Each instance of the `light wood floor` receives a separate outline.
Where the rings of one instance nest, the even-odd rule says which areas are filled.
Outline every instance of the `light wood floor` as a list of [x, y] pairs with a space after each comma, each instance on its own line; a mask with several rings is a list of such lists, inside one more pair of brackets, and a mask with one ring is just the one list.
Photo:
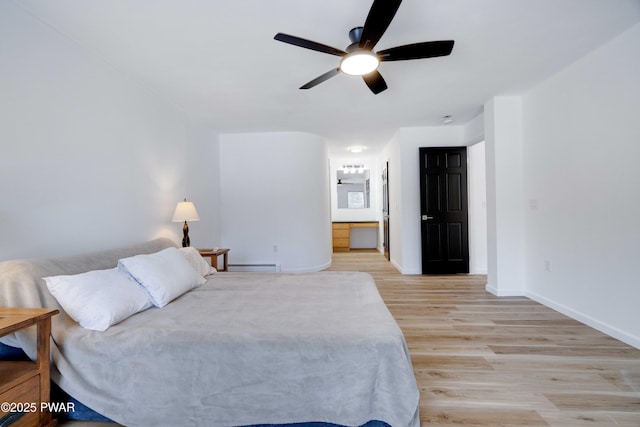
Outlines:
[[640, 426], [640, 351], [524, 297], [496, 297], [484, 290], [487, 277], [476, 275], [425, 276], [419, 275], [401, 275], [378, 253], [371, 250], [334, 254], [331, 270], [357, 270], [372, 273], [383, 298], [405, 334], [421, 394], [421, 426], [551, 426], [562, 427], [585, 426]]

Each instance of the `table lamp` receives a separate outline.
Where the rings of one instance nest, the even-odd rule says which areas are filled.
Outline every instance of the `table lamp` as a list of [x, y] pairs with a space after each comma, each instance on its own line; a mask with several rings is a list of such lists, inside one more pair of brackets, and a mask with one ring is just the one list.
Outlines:
[[196, 209], [192, 202], [188, 202], [185, 197], [184, 202], [179, 202], [176, 207], [173, 217], [172, 222], [180, 222], [184, 221], [182, 246], [186, 247], [190, 246], [190, 240], [188, 235], [189, 229], [187, 221], [197, 221], [200, 219]]

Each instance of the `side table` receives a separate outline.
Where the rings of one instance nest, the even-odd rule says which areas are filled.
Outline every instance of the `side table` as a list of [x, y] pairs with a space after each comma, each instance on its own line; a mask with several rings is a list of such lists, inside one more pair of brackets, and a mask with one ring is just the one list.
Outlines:
[[[197, 249], [202, 257], [209, 257], [210, 259], [211, 265], [220, 271], [220, 272], [224, 272], [228, 271], [228, 256], [229, 248], [215, 248], [211, 249]], [[219, 269], [218, 266], [218, 256], [223, 255], [223, 268]]]
[[16, 308], [0, 308], [0, 336], [6, 335], [27, 327], [37, 325], [37, 358], [36, 362], [26, 361], [0, 361], [0, 400], [3, 404], [0, 410], [0, 421], [9, 423], [16, 426], [30, 426], [51, 427], [57, 424], [47, 407], [50, 397], [50, 349], [51, 317], [60, 311], [56, 309]]

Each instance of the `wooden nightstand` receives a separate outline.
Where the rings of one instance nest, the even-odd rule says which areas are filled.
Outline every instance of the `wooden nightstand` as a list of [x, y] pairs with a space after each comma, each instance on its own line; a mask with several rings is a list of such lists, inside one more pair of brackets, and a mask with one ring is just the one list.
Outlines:
[[[228, 271], [228, 253], [230, 249], [226, 248], [217, 248], [213, 249], [197, 249], [202, 257], [209, 257], [210, 259], [211, 265], [217, 269], [221, 272], [225, 272]], [[223, 255], [223, 268], [219, 270], [217, 261], [219, 255]]]
[[56, 420], [53, 420], [50, 412], [44, 407], [49, 402], [50, 394], [50, 347], [51, 317], [60, 311], [56, 309], [4, 308], [0, 308], [0, 336], [5, 335], [37, 324], [37, 358], [35, 362], [0, 361], [0, 420], [6, 421], [5, 417], [13, 413], [15, 418], [10, 427], [50, 427], [56, 425]]

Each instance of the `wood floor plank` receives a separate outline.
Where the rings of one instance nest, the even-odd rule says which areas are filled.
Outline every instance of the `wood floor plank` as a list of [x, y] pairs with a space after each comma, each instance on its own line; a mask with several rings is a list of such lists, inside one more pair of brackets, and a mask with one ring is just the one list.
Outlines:
[[504, 409], [498, 410], [494, 408], [462, 408], [458, 407], [440, 408], [436, 408], [426, 407], [421, 413], [421, 423], [425, 426], [493, 426], [526, 427], [535, 427], [550, 426], [540, 414], [533, 410], [509, 409]]
[[555, 427], [587, 426], [598, 427], [619, 427], [623, 426], [628, 427], [638, 427], [638, 423], [629, 425], [618, 423], [612, 415], [607, 413], [596, 413], [592, 411], [588, 413], [584, 413], [579, 411], [539, 411], [540, 415], [547, 421], [550, 426]]
[[374, 278], [382, 296], [404, 333], [411, 356], [417, 383], [421, 391], [420, 409], [422, 426], [465, 426], [640, 427], [640, 351], [604, 334], [524, 297], [497, 297], [485, 291], [486, 277], [481, 275], [449, 275], [445, 276], [401, 275], [377, 251], [353, 251], [333, 255], [331, 270], [352, 270], [369, 272]]
[[563, 409], [577, 410], [583, 410], [587, 409], [601, 411], [618, 412], [632, 412], [640, 414], [640, 397], [635, 393], [609, 393], [605, 394], [580, 391], [572, 393], [545, 393], [545, 397], [551, 401], [556, 406]]
[[495, 354], [517, 354], [538, 355], [559, 356], [563, 355], [573, 357], [609, 357], [614, 356], [622, 358], [637, 358], [636, 350], [629, 348], [604, 347], [583, 345], [582, 346], [570, 345], [559, 345], [531, 345], [527, 346], [517, 345], [489, 345], [489, 347]]

